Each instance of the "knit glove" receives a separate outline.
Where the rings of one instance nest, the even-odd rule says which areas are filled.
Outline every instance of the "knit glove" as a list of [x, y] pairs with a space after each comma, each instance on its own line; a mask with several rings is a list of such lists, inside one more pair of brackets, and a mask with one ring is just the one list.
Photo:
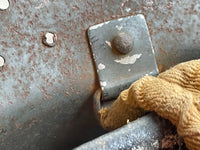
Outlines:
[[160, 74], [158, 77], [146, 76], [135, 82], [130, 86], [130, 88], [122, 92], [117, 99], [109, 109], [105, 108], [100, 111], [100, 122], [104, 128], [112, 130], [117, 128], [127, 123], [127, 120], [134, 120], [143, 115], [148, 111], [155, 111], [159, 115], [164, 118], [169, 120], [177, 127], [177, 131], [179, 135], [183, 138], [188, 149], [193, 150], [200, 149], [200, 60], [194, 60], [179, 64], [172, 68]]

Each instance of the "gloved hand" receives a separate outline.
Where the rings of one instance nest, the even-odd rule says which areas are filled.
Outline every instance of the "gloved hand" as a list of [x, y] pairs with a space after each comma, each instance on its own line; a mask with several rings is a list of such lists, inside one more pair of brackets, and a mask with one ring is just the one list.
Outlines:
[[158, 77], [146, 76], [135, 82], [130, 86], [130, 88], [122, 92], [117, 99], [109, 109], [105, 108], [100, 111], [100, 120], [103, 127], [112, 130], [117, 128], [127, 123], [127, 119], [131, 121], [143, 115], [148, 111], [155, 111], [159, 115], [166, 119], [168, 119], [177, 127], [177, 131], [179, 135], [183, 138], [188, 149], [193, 150], [200, 149], [200, 59], [191, 61], [179, 64], [172, 68], [160, 74]]

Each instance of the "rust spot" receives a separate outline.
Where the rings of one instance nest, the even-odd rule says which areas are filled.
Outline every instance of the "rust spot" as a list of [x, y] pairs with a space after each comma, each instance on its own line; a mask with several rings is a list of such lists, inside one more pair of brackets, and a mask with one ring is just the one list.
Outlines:
[[16, 129], [22, 129], [22, 127], [20, 123], [16, 123], [16, 125], [15, 123]]
[[161, 55], [167, 56], [168, 55], [166, 51], [165, 51], [161, 48], [159, 48], [159, 51], [163, 54]]
[[19, 56], [21, 56], [23, 52], [22, 51], [18, 51], [17, 54]]
[[21, 85], [22, 82], [23, 81], [18, 79], [18, 81]]
[[40, 88], [40, 89], [43, 94], [47, 95], [47, 92], [45, 88], [43, 87]]
[[166, 7], [164, 8], [171, 9], [173, 8], [173, 4], [172, 0], [170, 0], [170, 2], [164, 6]]
[[37, 122], [37, 120], [32, 120], [30, 124], [29, 123], [29, 128], [30, 128], [36, 124]]
[[159, 73], [163, 72], [164, 70], [164, 66], [160, 64], [158, 64]]
[[183, 33], [183, 32], [182, 28], [175, 28], [175, 32], [179, 33], [179, 34]]
[[74, 10], [80, 10], [80, 9], [77, 5], [73, 5], [72, 8]]
[[29, 57], [28, 63], [29, 63], [36, 59], [36, 54], [35, 53], [33, 54]]
[[41, 87], [40, 89], [41, 91], [44, 95], [44, 100], [47, 100], [52, 99], [52, 95], [48, 94], [46, 89], [44, 88], [46, 87]]
[[80, 91], [76, 91], [76, 94], [79, 95], [82, 93]]
[[55, 93], [56, 93], [58, 88], [57, 87], [52, 91]]
[[30, 91], [29, 93], [28, 91], [24, 93], [24, 98], [26, 99], [30, 93]]
[[179, 24], [182, 25], [183, 25], [183, 20], [179, 20]]
[[4, 75], [3, 73], [1, 77], [3, 82], [4, 80], [5, 82], [6, 78], [5, 73]]
[[50, 81], [49, 86], [52, 87], [53, 85], [52, 81], [51, 83]]
[[28, 22], [29, 25], [33, 25], [33, 22], [31, 21]]
[[33, 81], [33, 77], [31, 75], [30, 80]]
[[165, 30], [169, 33], [173, 32], [172, 31], [172, 29], [168, 28]]
[[32, 45], [30, 46], [29, 47], [27, 53], [30, 53], [34, 50], [35, 46], [36, 45]]
[[68, 89], [66, 89], [62, 92], [64, 93], [66, 97], [70, 96], [70, 92], [69, 94]]
[[4, 41], [2, 41], [1, 44], [3, 47], [8, 47], [8, 43]]
[[169, 23], [168, 22], [166, 19], [162, 22], [165, 24]]
[[7, 132], [6, 128], [0, 128], [0, 134], [6, 134]]
[[45, 80], [45, 76], [42, 76], [42, 79]]
[[8, 103], [12, 105], [14, 103], [12, 101], [8, 101], [10, 102]]
[[191, 5], [191, 10], [194, 10], [194, 6], [196, 5], [192, 4]]
[[39, 133], [35, 133], [34, 136], [37, 137], [41, 135]]

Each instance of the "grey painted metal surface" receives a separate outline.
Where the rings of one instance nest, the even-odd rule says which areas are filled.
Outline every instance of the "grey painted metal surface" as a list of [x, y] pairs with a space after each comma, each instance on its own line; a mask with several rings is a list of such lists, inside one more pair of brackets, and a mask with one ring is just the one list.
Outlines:
[[[86, 34], [88, 27], [99, 23], [125, 16], [141, 13], [145, 16], [150, 33], [159, 69], [162, 71], [180, 62], [200, 57], [200, 18], [199, 0], [143, 0], [145, 1], [137, 0], [75, 0], [71, 1], [57, 0], [10, 0], [10, 5], [8, 9], [0, 12], [0, 54], [6, 59], [6, 64], [0, 74], [1, 78], [0, 83], [0, 149], [12, 150], [31, 149], [51, 150], [60, 149], [69, 149], [94, 138], [104, 132], [95, 120], [92, 102], [92, 96], [94, 92], [99, 86], [92, 62]], [[42, 34], [50, 31], [56, 33], [58, 39], [55, 47], [49, 48], [42, 44]]]
[[[144, 16], [142, 14], [138, 14], [138, 15], [121, 18], [114, 20], [95, 25], [89, 28], [88, 33], [90, 43], [98, 75], [100, 83], [102, 90], [102, 100], [109, 100], [118, 97], [119, 93], [130, 86], [133, 82], [146, 75], [158, 75], [158, 70], [152, 45], [149, 33]], [[121, 54], [112, 48], [112, 42], [114, 38], [119, 32], [126, 32], [133, 36], [134, 44], [133, 51], [125, 55]]]
[[162, 119], [156, 115], [154, 114], [149, 114], [132, 122], [112, 132], [102, 136], [78, 147], [77, 146], [76, 150], [111, 150], [116, 149], [125, 150], [129, 149], [130, 150], [159, 150], [161, 146], [160, 145], [162, 139], [165, 135], [167, 133], [163, 132], [167, 130], [171, 127], [172, 129], [172, 125], [166, 120]]

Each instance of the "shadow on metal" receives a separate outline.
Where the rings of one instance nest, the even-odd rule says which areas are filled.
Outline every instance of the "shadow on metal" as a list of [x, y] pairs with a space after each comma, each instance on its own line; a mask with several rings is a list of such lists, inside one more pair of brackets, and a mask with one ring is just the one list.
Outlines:
[[93, 97], [91, 96], [81, 107], [77, 113], [75, 114], [70, 122], [72, 122], [72, 124], [70, 124], [67, 122], [63, 123], [61, 129], [63, 130], [58, 130], [56, 134], [58, 137], [57, 136], [57, 141], [50, 146], [52, 150], [58, 150], [56, 149], [62, 150], [71, 149], [81, 144], [89, 141], [101, 135], [106, 133], [106, 131], [101, 127], [94, 114], [95, 114], [93, 107]]

